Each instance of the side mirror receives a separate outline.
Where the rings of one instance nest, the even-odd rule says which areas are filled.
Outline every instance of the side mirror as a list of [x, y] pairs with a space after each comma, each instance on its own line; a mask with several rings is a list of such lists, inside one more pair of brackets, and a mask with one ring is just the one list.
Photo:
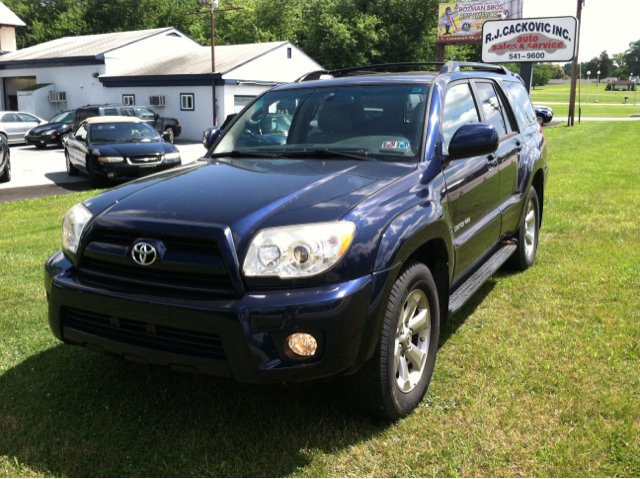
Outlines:
[[159, 115], [158, 113], [154, 113], [154, 120], [158, 120], [159, 119]]
[[163, 141], [168, 142], [170, 142], [170, 132], [167, 130], [166, 130], [162, 133], [162, 137]]
[[448, 159], [453, 160], [468, 157], [487, 155], [495, 152], [499, 146], [499, 136], [496, 128], [492, 125], [481, 123], [463, 125], [455, 132], [449, 144], [449, 155]]
[[209, 129], [204, 132], [203, 142], [203, 146], [207, 149], [217, 140], [220, 135], [221, 129], [217, 127], [214, 127]]

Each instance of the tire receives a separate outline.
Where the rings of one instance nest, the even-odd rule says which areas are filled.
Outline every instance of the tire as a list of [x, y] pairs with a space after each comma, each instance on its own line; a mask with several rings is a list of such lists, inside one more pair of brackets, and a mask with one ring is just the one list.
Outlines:
[[538, 124], [541, 126], [544, 124], [545, 120], [544, 116], [538, 114], [537, 116], [536, 114]]
[[7, 161], [3, 172], [0, 176], [0, 183], [7, 183], [11, 181], [12, 175], [11, 170], [10, 151], [8, 145], [7, 146]]
[[79, 170], [74, 166], [72, 165], [70, 160], [68, 151], [65, 149], [64, 153], [66, 166], [66, 169], [68, 176], [76, 176], [79, 174]]
[[92, 162], [89, 159], [87, 162], [87, 169], [89, 174], [91, 186], [93, 189], [97, 189], [105, 187], [106, 179], [102, 178], [96, 173]]
[[175, 140], [175, 134], [173, 128], [170, 127], [165, 130], [165, 131], [169, 133], [169, 137], [168, 140], [170, 144], [174, 144]]
[[[434, 369], [438, 346], [440, 322], [440, 314], [437, 290], [432, 274], [424, 264], [412, 260], [405, 265], [393, 287], [389, 299], [380, 336], [373, 357], [355, 374], [342, 378], [347, 401], [355, 408], [362, 412], [389, 420], [397, 420], [410, 414], [422, 400], [428, 388]], [[413, 322], [413, 329], [407, 328]]]
[[524, 214], [518, 231], [515, 236], [518, 243], [517, 249], [510, 258], [510, 266], [515, 269], [523, 272], [534, 264], [536, 257], [539, 237], [540, 217], [540, 210], [538, 197], [535, 189], [531, 186]]

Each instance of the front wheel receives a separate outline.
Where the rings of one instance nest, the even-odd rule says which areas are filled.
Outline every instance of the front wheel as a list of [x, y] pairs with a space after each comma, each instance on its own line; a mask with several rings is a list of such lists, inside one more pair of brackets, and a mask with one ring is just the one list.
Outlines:
[[168, 141], [170, 144], [174, 144], [175, 138], [175, 134], [173, 128], [168, 128], [167, 127], [166, 132], [168, 132]]
[[11, 169], [10, 152], [8, 149], [8, 145], [7, 147], [7, 153], [6, 164], [4, 170], [4, 171], [0, 176], [0, 183], [7, 183], [11, 181], [12, 176]]
[[406, 416], [413, 411], [424, 397], [428, 387], [434, 370], [439, 338], [440, 314], [437, 290], [432, 274], [424, 264], [411, 260], [405, 266], [394, 284], [389, 300], [380, 337], [373, 357], [355, 374], [343, 378], [347, 400], [356, 408], [366, 413], [390, 420], [396, 420]]
[[543, 125], [545, 120], [544, 117], [544, 116], [538, 114], [537, 117], [537, 121], [540, 126], [542, 126]]
[[89, 174], [91, 187], [94, 189], [102, 188], [106, 186], [106, 180], [98, 175], [95, 170], [91, 159], [87, 159], [87, 169]]
[[66, 169], [68, 176], [77, 176], [79, 172], [79, 171], [76, 167], [72, 165], [69, 155], [68, 150], [65, 149], [65, 157]]
[[520, 227], [516, 235], [518, 242], [517, 248], [510, 259], [511, 266], [518, 270], [523, 271], [532, 266], [536, 258], [539, 237], [540, 215], [539, 202], [536, 190], [531, 186], [524, 216], [523, 216]]

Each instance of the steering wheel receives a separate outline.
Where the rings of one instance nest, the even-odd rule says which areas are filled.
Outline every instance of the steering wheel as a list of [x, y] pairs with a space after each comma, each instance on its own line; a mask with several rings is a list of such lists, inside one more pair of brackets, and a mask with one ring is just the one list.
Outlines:
[[266, 118], [267, 112], [268, 111], [263, 108], [259, 108], [251, 117], [247, 122], [251, 125], [255, 126], [259, 124]]

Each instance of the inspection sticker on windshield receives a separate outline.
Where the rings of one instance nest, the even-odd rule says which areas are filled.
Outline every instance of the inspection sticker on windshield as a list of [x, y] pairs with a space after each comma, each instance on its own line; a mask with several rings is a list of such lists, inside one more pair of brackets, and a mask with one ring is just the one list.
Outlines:
[[395, 141], [387, 141], [383, 142], [382, 147], [382, 149], [406, 150], [410, 150], [410, 142], [408, 141], [397, 141], [393, 140]]

